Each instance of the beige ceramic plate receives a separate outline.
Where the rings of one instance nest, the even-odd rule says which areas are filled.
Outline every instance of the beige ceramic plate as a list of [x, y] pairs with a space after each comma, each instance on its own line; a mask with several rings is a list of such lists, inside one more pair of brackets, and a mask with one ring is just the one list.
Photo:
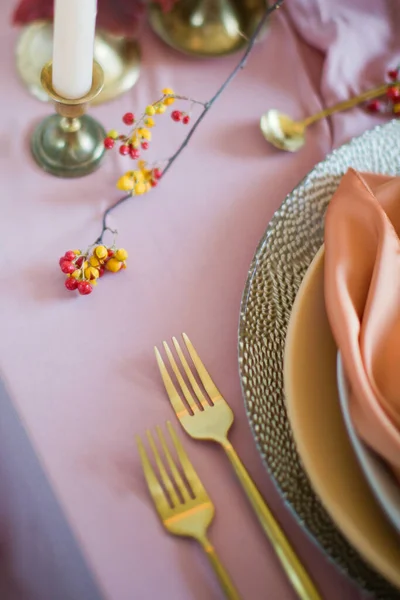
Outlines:
[[372, 566], [392, 583], [400, 588], [400, 538], [390, 524], [374, 497], [364, 477], [348, 438], [340, 407], [336, 382], [336, 365], [337, 351], [330, 329], [325, 309], [323, 285], [324, 253], [322, 247], [310, 266], [297, 294], [289, 322], [285, 347], [284, 380], [288, 414], [297, 448], [314, 489], [332, 518], [347, 539]]

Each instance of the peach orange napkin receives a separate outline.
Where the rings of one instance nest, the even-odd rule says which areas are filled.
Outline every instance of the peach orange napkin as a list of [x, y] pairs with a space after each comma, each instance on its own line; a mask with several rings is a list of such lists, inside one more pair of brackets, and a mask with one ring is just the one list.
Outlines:
[[345, 371], [352, 391], [350, 409], [355, 427], [361, 438], [387, 462], [400, 480], [400, 238], [400, 178], [357, 172], [351, 168], [344, 176], [328, 207], [325, 222], [325, 299], [329, 321], [338, 347], [341, 353]]

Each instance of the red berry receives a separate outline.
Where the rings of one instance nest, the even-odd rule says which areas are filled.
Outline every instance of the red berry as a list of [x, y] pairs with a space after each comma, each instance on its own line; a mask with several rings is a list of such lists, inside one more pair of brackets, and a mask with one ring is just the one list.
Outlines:
[[182, 115], [181, 111], [177, 110], [175, 110], [171, 113], [171, 117], [174, 121], [178, 122], [181, 121], [182, 117]]
[[91, 293], [93, 289], [92, 285], [89, 282], [85, 281], [80, 281], [78, 284], [77, 289], [78, 287], [78, 292], [82, 295], [87, 295]]
[[119, 153], [124, 156], [128, 155], [130, 153], [130, 149], [128, 145], [124, 144], [122, 144], [119, 149]]
[[387, 97], [392, 100], [394, 101], [399, 99], [400, 97], [400, 88], [396, 86], [392, 86], [394, 87], [389, 87], [387, 91]]
[[75, 266], [70, 261], [64, 260], [61, 266], [61, 268], [62, 272], [66, 274], [70, 274], [75, 271]]
[[73, 291], [77, 289], [78, 287], [78, 282], [75, 278], [71, 277], [68, 277], [65, 281], [65, 286], [69, 291]]
[[131, 147], [130, 150], [130, 157], [133, 159], [138, 159], [140, 156], [140, 151], [138, 149]]
[[75, 262], [77, 268], [81, 268], [82, 265], [84, 261], [84, 257], [82, 256], [81, 256], [76, 260], [76, 264]]
[[108, 256], [110, 257], [114, 255], [114, 251], [112, 249], [108, 249]]
[[65, 256], [63, 256], [59, 259], [59, 263], [60, 267], [62, 266], [63, 262], [67, 261], [66, 260]]
[[133, 113], [129, 112], [125, 113], [125, 114], [122, 119], [125, 124], [129, 126], [133, 124], [135, 120]]
[[391, 80], [396, 81], [398, 76], [398, 70], [396, 69], [391, 69], [393, 70], [389, 70], [387, 73], [388, 76]]
[[65, 260], [69, 261], [73, 261], [74, 260], [76, 256], [74, 251], [67, 251], [64, 256]]
[[374, 101], [370, 101], [367, 105], [367, 108], [370, 112], [375, 113], [379, 112], [381, 108], [381, 102], [378, 100], [372, 100]]
[[189, 115], [185, 115], [182, 120], [182, 123], [186, 125], [189, 124], [190, 120], [190, 119]]
[[150, 183], [152, 187], [156, 187], [158, 185], [158, 181], [154, 180], [153, 179]]
[[147, 150], [149, 147], [149, 143], [147, 141], [143, 141], [141, 144], [141, 146], [143, 150]]
[[160, 179], [162, 175], [162, 173], [160, 169], [159, 168], [155, 168], [154, 170], [153, 168], [153, 175], [155, 179]]
[[104, 267], [100, 267], [99, 270], [99, 276], [100, 278], [104, 275], [105, 271]]
[[110, 150], [114, 147], [115, 143], [115, 141], [114, 139], [110, 137], [106, 137], [104, 141], [104, 145], [106, 149]]

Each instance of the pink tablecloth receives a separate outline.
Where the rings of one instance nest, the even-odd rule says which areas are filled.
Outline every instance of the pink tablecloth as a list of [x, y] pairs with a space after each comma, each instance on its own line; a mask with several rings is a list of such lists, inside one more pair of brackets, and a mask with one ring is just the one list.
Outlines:
[[[240, 300], [253, 252], [271, 217], [287, 193], [332, 147], [331, 127], [326, 121], [309, 130], [307, 147], [295, 155], [283, 154], [268, 146], [259, 134], [258, 119], [264, 110], [277, 106], [299, 118], [321, 107], [320, 83], [323, 63], [320, 52], [300, 41], [283, 10], [275, 19], [269, 36], [256, 47], [247, 67], [219, 100], [165, 180], [148, 198], [135, 200], [117, 210], [111, 221], [119, 230], [119, 243], [130, 251], [129, 269], [121, 275], [104, 279], [90, 297], [79, 298], [65, 290], [57, 259], [67, 248], [84, 247], [98, 237], [101, 211], [119, 196], [113, 184], [126, 163], [116, 155], [109, 156], [99, 173], [72, 182], [44, 175], [31, 161], [28, 146], [32, 127], [51, 110], [29, 96], [15, 75], [14, 50], [17, 34], [8, 24], [11, 2], [7, 0], [0, 29], [2, 64], [1, 125], [1, 235], [0, 360], [7, 391], [1, 394], [0, 447], [0, 532], [1, 598], [8, 600], [92, 600], [217, 599], [223, 596], [197, 545], [167, 536], [160, 526], [143, 481], [133, 435], [173, 417], [154, 361], [153, 346], [185, 330], [191, 337], [237, 416], [231, 439], [327, 600], [359, 598], [358, 592], [334, 570], [301, 531], [280, 501], [261, 463], [245, 415], [238, 376], [237, 333]], [[181, 436], [216, 505], [217, 515], [211, 531], [212, 539], [245, 600], [293, 598], [293, 594], [220, 449]], [[166, 48], [149, 32], [143, 36], [143, 63], [140, 83], [124, 98], [91, 111], [107, 128], [114, 127], [125, 110], [142, 108], [165, 87], [206, 100], [233, 66], [238, 57], [211, 62], [190, 60]], [[333, 138], [336, 146], [378, 122], [356, 110], [338, 120], [342, 134]], [[155, 145], [158, 156], [169, 155], [183, 133], [183, 127], [167, 119]]]

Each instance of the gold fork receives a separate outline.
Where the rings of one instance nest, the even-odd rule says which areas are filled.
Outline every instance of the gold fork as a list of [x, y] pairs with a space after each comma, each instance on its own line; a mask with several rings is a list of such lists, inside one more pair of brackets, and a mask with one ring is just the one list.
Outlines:
[[159, 474], [159, 478], [155, 472], [140, 437], [136, 437], [143, 470], [148, 487], [158, 513], [165, 528], [174, 535], [194, 538], [201, 544], [218, 578], [226, 597], [230, 600], [241, 600], [227, 572], [220, 561], [212, 545], [207, 537], [207, 530], [214, 516], [214, 507], [202, 483], [189, 459], [170, 422], [168, 422], [167, 427], [188, 485], [184, 481], [169, 450], [160, 427], [156, 428], [159, 441], [171, 475], [167, 472], [151, 432], [147, 431], [148, 440]]
[[[167, 343], [163, 343], [166, 354], [187, 404], [184, 403], [171, 378], [159, 351], [155, 348], [156, 357], [163, 381], [172, 406], [183, 428], [193, 438], [203, 440], [211, 440], [220, 444], [224, 449], [249, 500], [261, 524], [264, 531], [271, 543], [282, 566], [299, 597], [303, 600], [323, 600], [311, 579], [278, 523], [274, 517], [230, 442], [228, 438], [228, 432], [234, 420], [233, 412], [214, 383], [187, 335], [183, 334], [184, 341], [195, 368], [208, 397], [204, 395], [185, 357], [177, 339], [173, 337], [173, 343], [182, 366], [192, 389], [191, 391], [186, 383]], [[197, 398], [197, 402], [193, 396], [192, 390]]]

